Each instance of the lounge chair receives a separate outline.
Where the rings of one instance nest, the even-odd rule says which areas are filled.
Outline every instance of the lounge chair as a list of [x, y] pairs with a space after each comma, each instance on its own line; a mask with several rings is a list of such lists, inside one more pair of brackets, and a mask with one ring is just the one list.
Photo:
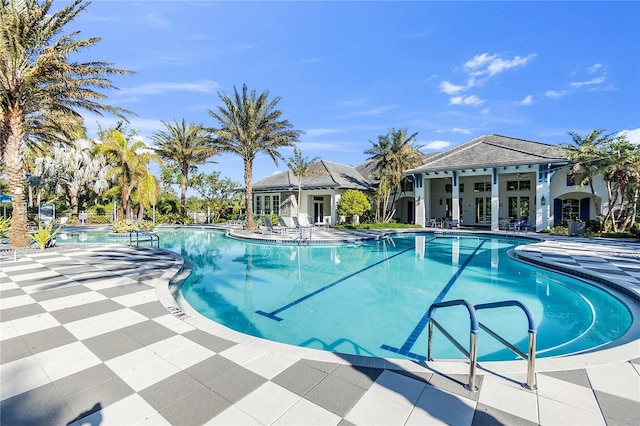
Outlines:
[[261, 226], [263, 235], [266, 228], [266, 230], [271, 234], [275, 233], [282, 234], [284, 230], [284, 229], [281, 228], [277, 226], [274, 227], [269, 217], [265, 217], [264, 219], [265, 225], [263, 229]]
[[287, 232], [287, 233], [296, 232], [296, 230], [297, 230], [295, 226], [293, 227], [288, 226], [284, 219], [281, 217], [278, 218], [278, 223], [279, 227]]
[[68, 218], [67, 216], [62, 216], [59, 221], [59, 225], [63, 227], [66, 226], [67, 226]]

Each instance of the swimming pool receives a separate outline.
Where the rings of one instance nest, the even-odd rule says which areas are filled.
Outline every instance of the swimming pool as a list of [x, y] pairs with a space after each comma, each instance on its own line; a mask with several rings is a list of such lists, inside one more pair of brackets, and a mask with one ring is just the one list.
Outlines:
[[[398, 235], [384, 240], [328, 246], [322, 245], [302, 246], [251, 243], [228, 238], [220, 230], [179, 230], [161, 231], [161, 247], [180, 253], [192, 261], [194, 269], [182, 288], [183, 295], [190, 305], [205, 316], [237, 331], [289, 344], [349, 354], [393, 358], [405, 358], [417, 354], [426, 355], [427, 334], [421, 321], [430, 305], [436, 301], [464, 298], [474, 304], [513, 299], [519, 300], [531, 310], [538, 328], [537, 357], [573, 354], [596, 348], [620, 337], [631, 325], [632, 317], [627, 307], [609, 292], [569, 277], [523, 264], [508, 257], [506, 251], [527, 241], [512, 238], [481, 236], [437, 236], [429, 233]], [[527, 322], [521, 312], [509, 307], [478, 312], [480, 320], [526, 352]], [[468, 342], [469, 320], [465, 309], [453, 308], [436, 312], [435, 318], [460, 342]], [[478, 359], [482, 361], [514, 359], [514, 355], [481, 331], [478, 338]], [[463, 356], [439, 333], [435, 332], [433, 358], [458, 359]], [[107, 237], [88, 234], [84, 241], [103, 241]]]

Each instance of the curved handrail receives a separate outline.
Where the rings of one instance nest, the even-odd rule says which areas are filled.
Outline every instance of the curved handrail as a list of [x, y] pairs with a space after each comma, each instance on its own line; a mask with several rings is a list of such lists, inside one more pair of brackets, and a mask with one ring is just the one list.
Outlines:
[[427, 315], [427, 320], [430, 320], [432, 315], [435, 310], [442, 307], [457, 306], [465, 306], [469, 312], [470, 322], [470, 332], [473, 334], [477, 334], [479, 330], [478, 320], [475, 312], [476, 308], [468, 301], [464, 299], [455, 299], [453, 300], [445, 301], [432, 304], [429, 309]]
[[159, 235], [145, 231], [141, 230], [129, 230], [129, 245], [132, 246], [134, 241], [132, 237], [134, 233], [136, 235], [135, 242], [137, 248], [139, 246], [140, 238], [140, 234], [141, 234], [149, 238], [141, 241], [151, 241], [151, 247], [153, 247], [153, 242], [157, 240], [158, 249], [160, 244], [159, 242], [160, 238]]
[[528, 324], [528, 333], [536, 333], [537, 329], [531, 312], [522, 302], [515, 300], [505, 300], [507, 301], [502, 301], [486, 303], [474, 305], [475, 310], [501, 307], [516, 306], [520, 308], [525, 314], [527, 318]]

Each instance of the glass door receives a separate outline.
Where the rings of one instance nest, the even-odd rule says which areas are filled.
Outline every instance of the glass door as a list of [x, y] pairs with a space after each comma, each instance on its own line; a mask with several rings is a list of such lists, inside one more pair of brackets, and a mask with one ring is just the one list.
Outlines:
[[481, 224], [491, 224], [491, 197], [476, 197], [475, 202], [475, 219], [476, 223]]

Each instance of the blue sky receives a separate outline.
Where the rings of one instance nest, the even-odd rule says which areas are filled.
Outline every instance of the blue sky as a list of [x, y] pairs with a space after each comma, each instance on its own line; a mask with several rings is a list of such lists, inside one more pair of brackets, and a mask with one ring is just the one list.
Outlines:
[[[298, 145], [304, 155], [355, 166], [366, 161], [365, 150], [390, 128], [408, 128], [408, 132], [419, 132], [417, 139], [424, 152], [441, 151], [482, 135], [494, 133], [553, 144], [569, 143], [569, 130], [583, 135], [602, 127], [612, 134], [627, 130], [629, 139], [640, 144], [640, 2], [481, 2], [381, 2], [293, 2], [115, 1], [97, 0], [73, 24], [82, 38], [99, 37], [103, 40], [76, 59], [114, 62], [116, 67], [135, 71], [135, 75], [113, 78], [114, 84], [121, 90], [108, 92], [109, 103], [137, 112], [130, 125], [149, 144], [148, 136], [164, 128], [161, 121], [183, 120], [215, 127], [216, 123], [206, 112], [221, 104], [218, 94], [246, 84], [249, 88], [281, 97], [278, 107], [295, 128], [305, 132]], [[216, 163], [200, 168], [206, 172], [216, 170], [238, 182], [243, 182], [242, 159], [228, 154], [215, 157]], [[286, 169], [286, 161], [277, 166], [267, 157], [259, 155], [254, 164], [254, 181]], [[104, 129], [116, 123], [113, 117], [96, 118], [85, 114], [90, 137], [94, 137], [98, 122]], [[292, 149], [282, 149], [283, 157], [290, 157]]]

